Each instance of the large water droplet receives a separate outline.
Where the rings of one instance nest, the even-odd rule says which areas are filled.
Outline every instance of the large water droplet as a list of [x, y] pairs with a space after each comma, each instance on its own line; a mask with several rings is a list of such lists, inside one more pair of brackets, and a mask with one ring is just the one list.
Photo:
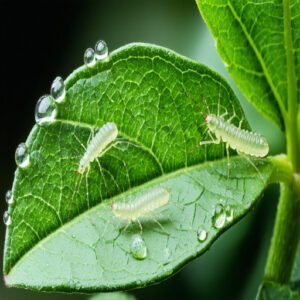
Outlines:
[[30, 158], [29, 151], [25, 143], [20, 143], [16, 150], [15, 157], [15, 159], [17, 166], [21, 168], [25, 168], [29, 165], [30, 161]]
[[212, 218], [212, 222], [214, 227], [218, 229], [222, 228], [225, 224], [226, 218], [226, 214], [224, 208], [222, 204], [217, 204], [215, 208], [213, 217]]
[[200, 242], [204, 242], [205, 241], [207, 237], [207, 233], [206, 230], [205, 230], [201, 228], [200, 228], [197, 233], [198, 239]]
[[52, 96], [57, 103], [62, 103], [65, 98], [65, 87], [64, 82], [62, 78], [58, 76], [58, 77], [55, 78], [51, 86], [51, 90], [50, 91]]
[[7, 204], [12, 204], [13, 202], [13, 198], [12, 191], [10, 190], [8, 190], [5, 196], [5, 197]]
[[52, 96], [48, 95], [43, 95], [38, 101], [36, 105], [35, 112], [35, 119], [37, 123], [39, 125], [52, 123], [55, 119], [57, 114], [57, 110], [56, 105]]
[[102, 40], [100, 40], [96, 43], [95, 47], [95, 51], [96, 59], [98, 60], [102, 60], [106, 58], [107, 58], [108, 54], [108, 48], [106, 42]]
[[226, 221], [231, 222], [233, 219], [234, 212], [232, 208], [230, 206], [226, 206], [225, 210], [226, 216]]
[[3, 220], [5, 225], [8, 226], [11, 224], [11, 218], [8, 211], [5, 211], [3, 216]]
[[91, 67], [96, 63], [95, 54], [94, 50], [92, 48], [88, 48], [88, 50], [87, 48], [84, 54], [84, 62], [86, 66]]
[[132, 256], [136, 259], [142, 260], [146, 258], [147, 254], [147, 249], [146, 245], [144, 241], [140, 235], [134, 235], [132, 239], [131, 246], [131, 250]]

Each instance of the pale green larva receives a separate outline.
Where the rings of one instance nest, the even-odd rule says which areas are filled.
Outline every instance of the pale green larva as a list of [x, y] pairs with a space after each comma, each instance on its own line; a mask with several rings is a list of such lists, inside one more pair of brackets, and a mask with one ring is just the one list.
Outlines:
[[86, 150], [80, 161], [79, 166], [76, 173], [80, 174], [84, 173], [87, 168], [89, 167], [90, 163], [94, 161], [96, 158], [102, 156], [105, 151], [110, 144], [117, 138], [118, 134], [118, 130], [116, 124], [112, 122], [108, 122], [101, 127], [94, 137], [93, 137]]
[[127, 220], [129, 222], [138, 220], [140, 218], [165, 205], [169, 202], [170, 196], [170, 192], [165, 188], [156, 188], [152, 190], [139, 197], [128, 203], [122, 202], [113, 202], [111, 208], [112, 206], [112, 211], [115, 216], [121, 219]]
[[218, 144], [222, 141], [229, 147], [235, 150], [239, 153], [248, 155], [256, 157], [264, 157], [268, 154], [269, 150], [269, 146], [266, 138], [261, 135], [257, 133], [245, 130], [235, 126], [228, 121], [224, 120], [223, 117], [212, 114], [208, 114], [205, 118], [205, 122], [207, 123], [208, 130], [214, 134], [217, 140], [211, 141], [204, 141], [200, 142], [200, 145], [208, 144], [213, 143]]

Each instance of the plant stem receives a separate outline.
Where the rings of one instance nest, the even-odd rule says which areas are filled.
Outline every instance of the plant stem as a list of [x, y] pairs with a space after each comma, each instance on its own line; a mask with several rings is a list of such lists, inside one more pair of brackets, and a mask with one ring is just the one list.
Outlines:
[[290, 0], [284, 0], [283, 3], [284, 27], [284, 35], [287, 61], [287, 78], [288, 104], [288, 117], [286, 120], [287, 145], [288, 155], [292, 163], [295, 172], [300, 172], [300, 157], [299, 152], [300, 146], [297, 119], [298, 106], [297, 101], [297, 77], [295, 67], [295, 54], [293, 45], [291, 17]]
[[287, 172], [281, 172], [285, 167], [286, 162], [281, 159], [274, 159], [273, 162], [275, 167], [274, 176], [272, 176], [271, 181], [277, 180], [281, 180], [281, 193], [278, 206], [273, 235], [265, 270], [265, 279], [277, 282], [285, 285], [289, 282], [295, 258], [299, 240], [300, 224], [300, 134], [300, 123], [298, 111], [297, 94], [297, 79], [295, 67], [295, 55], [293, 45], [291, 15], [290, 0], [283, 0], [284, 34], [287, 68], [287, 118], [284, 118], [287, 138], [287, 155], [290, 162], [290, 173], [294, 173], [293, 177], [289, 176]]
[[296, 177], [293, 185], [283, 183], [281, 185], [281, 193], [275, 223], [274, 231], [265, 271], [264, 279], [274, 281], [282, 284], [286, 284], [289, 282], [296, 254], [299, 237], [300, 227], [300, 179]]

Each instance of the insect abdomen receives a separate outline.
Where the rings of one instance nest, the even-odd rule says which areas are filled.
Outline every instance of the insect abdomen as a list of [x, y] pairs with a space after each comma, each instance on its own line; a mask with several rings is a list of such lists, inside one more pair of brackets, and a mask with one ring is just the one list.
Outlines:
[[267, 155], [269, 151], [269, 146], [266, 139], [261, 135], [257, 133], [251, 132], [244, 129], [240, 129], [232, 124], [225, 121], [220, 117], [214, 116], [210, 116], [210, 122], [211, 124], [210, 129], [215, 133], [216, 137], [220, 139], [224, 142], [229, 144], [230, 148], [238, 151], [238, 152], [258, 157], [263, 157]]
[[89, 165], [92, 162], [98, 157], [102, 155], [101, 154], [105, 149], [108, 145], [116, 139], [118, 134], [118, 130], [116, 124], [112, 122], [108, 122], [101, 127], [89, 144], [87, 148], [85, 153], [80, 161], [79, 166], [78, 173], [83, 173], [84, 171]]
[[129, 203], [125, 203], [121, 202], [120, 203], [114, 202], [112, 205], [112, 211], [116, 217], [130, 221], [133, 221], [160, 207], [167, 204], [170, 198], [170, 194], [168, 190], [164, 188], [158, 188], [152, 190], [138, 198], [135, 199]]

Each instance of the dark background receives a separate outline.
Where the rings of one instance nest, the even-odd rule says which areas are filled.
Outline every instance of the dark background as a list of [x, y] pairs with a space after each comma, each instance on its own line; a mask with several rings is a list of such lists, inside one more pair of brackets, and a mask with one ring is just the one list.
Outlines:
[[[6, 209], [5, 193], [11, 187], [15, 170], [14, 153], [18, 143], [25, 141], [34, 123], [34, 108], [39, 97], [49, 91], [52, 80], [58, 75], [65, 78], [76, 68], [83, 64], [83, 53], [87, 47], [93, 47], [97, 40], [105, 39], [111, 51], [129, 42], [149, 42], [170, 48], [182, 54], [197, 60], [215, 69], [229, 79], [242, 102], [253, 129], [266, 135], [270, 142], [272, 153], [284, 151], [283, 137], [279, 130], [261, 118], [250, 105], [246, 103], [230, 79], [216, 52], [212, 38], [201, 18], [194, 1], [180, 0], [128, 0], [98, 1], [94, 0], [68, 1], [8, 1], [0, 0], [1, 44], [2, 51], [1, 68], [1, 77], [0, 176], [0, 205], [2, 214]], [[267, 191], [260, 204], [242, 221], [223, 235], [206, 254], [191, 263], [173, 277], [159, 284], [131, 292], [141, 299], [253, 299], [262, 276], [272, 230], [278, 192], [276, 187], [271, 187]], [[2, 280], [0, 286], [0, 299], [6, 300], [23, 299], [87, 299], [87, 295], [50, 294], [33, 292], [20, 289], [6, 289]], [[5, 227], [3, 223], [0, 227], [0, 248], [3, 249]]]

